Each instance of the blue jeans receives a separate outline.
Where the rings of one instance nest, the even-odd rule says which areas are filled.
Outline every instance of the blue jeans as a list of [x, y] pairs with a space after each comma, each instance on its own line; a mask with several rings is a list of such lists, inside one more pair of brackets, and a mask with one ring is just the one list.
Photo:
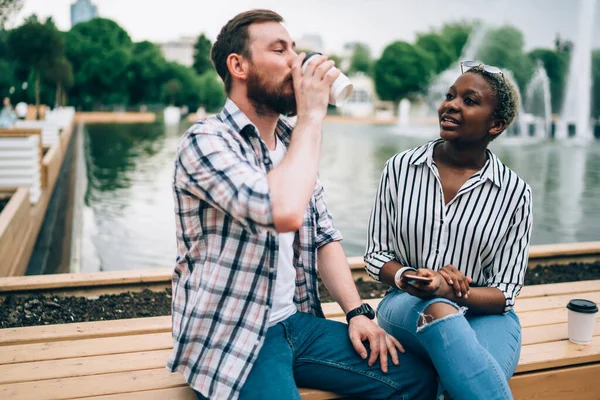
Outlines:
[[444, 302], [459, 308], [455, 303], [445, 299], [422, 300], [402, 291], [392, 290], [387, 294], [378, 307], [377, 315], [379, 325], [399, 340], [408, 352], [430, 360], [434, 365], [440, 380], [439, 394], [446, 390], [454, 400], [497, 399], [512, 399], [508, 382], [517, 367], [521, 348], [521, 324], [513, 310], [504, 315], [473, 315], [462, 310], [456, 314], [426, 324], [418, 329], [419, 316], [434, 302]]
[[[408, 352], [399, 354], [400, 365], [396, 366], [389, 361], [388, 374], [383, 373], [378, 362], [371, 367], [355, 352], [348, 335], [348, 325], [341, 323], [316, 317], [312, 315], [299, 312], [268, 329], [265, 341], [247, 379], [240, 393], [240, 400], [256, 399], [265, 400], [301, 400], [297, 387], [310, 388], [333, 392], [346, 396], [354, 396], [367, 399], [419, 399], [430, 400], [435, 398], [437, 385], [435, 371], [431, 363]], [[204, 398], [197, 393], [199, 400]]]

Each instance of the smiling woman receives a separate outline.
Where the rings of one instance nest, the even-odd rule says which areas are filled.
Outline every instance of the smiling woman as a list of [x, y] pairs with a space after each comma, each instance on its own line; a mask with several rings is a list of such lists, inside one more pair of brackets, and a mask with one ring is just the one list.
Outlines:
[[[519, 321], [512, 308], [522, 286], [526, 268], [532, 222], [531, 188], [487, 149], [490, 142], [504, 131], [514, 119], [518, 99], [513, 86], [500, 72], [475, 63], [454, 82], [439, 108], [440, 139], [396, 155], [389, 160], [384, 169], [369, 225], [369, 236], [365, 259], [367, 271], [373, 278], [397, 288], [389, 293], [380, 304], [378, 311], [379, 324], [402, 343], [430, 358], [440, 378], [439, 396], [447, 393], [455, 399], [468, 392], [475, 398], [512, 399], [507, 382], [514, 372], [519, 358], [521, 331]], [[401, 279], [408, 270], [413, 275], [429, 278], [429, 282]], [[468, 371], [476, 370], [480, 373], [474, 377]], [[469, 366], [459, 360], [469, 359]]]

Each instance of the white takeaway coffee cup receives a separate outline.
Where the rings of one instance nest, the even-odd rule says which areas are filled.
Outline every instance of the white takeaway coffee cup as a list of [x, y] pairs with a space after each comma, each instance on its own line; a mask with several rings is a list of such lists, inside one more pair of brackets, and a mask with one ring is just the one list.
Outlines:
[[596, 303], [592, 301], [581, 299], [573, 299], [567, 304], [568, 314], [568, 337], [570, 342], [577, 344], [587, 344], [591, 342], [594, 331], [598, 309]]
[[[338, 106], [346, 102], [349, 98], [353, 90], [353, 84], [346, 75], [340, 72], [340, 74], [332, 84], [330, 88], [329, 97], [329, 104], [336, 106]], [[312, 57], [318, 55], [322, 53], [314, 52], [307, 53], [302, 66], [302, 71], [304, 72], [309, 61]]]

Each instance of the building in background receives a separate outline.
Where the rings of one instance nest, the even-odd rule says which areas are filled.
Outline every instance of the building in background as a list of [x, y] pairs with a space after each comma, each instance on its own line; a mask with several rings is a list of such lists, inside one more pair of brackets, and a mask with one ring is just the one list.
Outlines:
[[346, 115], [354, 117], [367, 117], [375, 115], [375, 109], [378, 99], [375, 91], [373, 79], [364, 73], [359, 72], [349, 76], [349, 77], [354, 87], [352, 94], [346, 103], [341, 105], [338, 107], [342, 115]]
[[182, 37], [179, 39], [159, 44], [164, 56], [167, 61], [177, 62], [186, 66], [192, 66], [193, 64], [194, 46], [197, 40], [197, 37]]
[[92, 3], [91, 0], [78, 0], [73, 4], [71, 6], [71, 27], [72, 27], [79, 23], [88, 21], [98, 16], [97, 10], [97, 6]]

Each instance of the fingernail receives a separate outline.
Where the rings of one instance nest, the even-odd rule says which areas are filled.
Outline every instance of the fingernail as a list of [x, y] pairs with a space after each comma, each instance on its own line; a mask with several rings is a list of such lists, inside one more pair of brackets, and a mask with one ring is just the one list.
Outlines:
[[367, 354], [365, 353], [361, 353], [361, 356], [364, 360], [366, 358]]
[[451, 280], [450, 279], [449, 284], [453, 284], [453, 281]]
[[462, 295], [460, 291], [457, 295], [458, 297], [462, 297]]

